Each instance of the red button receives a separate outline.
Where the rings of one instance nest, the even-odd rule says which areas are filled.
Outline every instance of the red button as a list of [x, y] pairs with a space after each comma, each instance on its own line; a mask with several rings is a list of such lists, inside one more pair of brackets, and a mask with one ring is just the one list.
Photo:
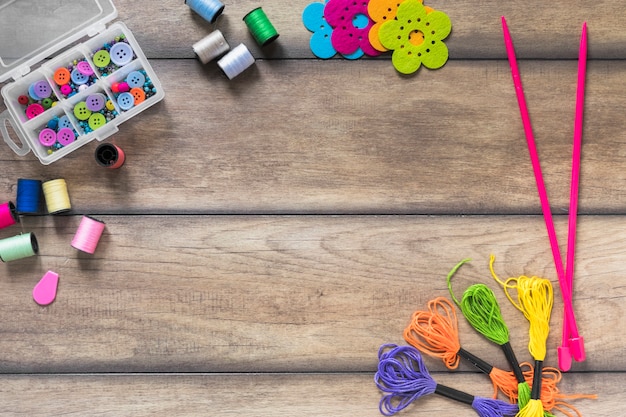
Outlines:
[[22, 95], [18, 97], [18, 100], [19, 104], [26, 105], [28, 104], [29, 100], [27, 96], [26, 95]]

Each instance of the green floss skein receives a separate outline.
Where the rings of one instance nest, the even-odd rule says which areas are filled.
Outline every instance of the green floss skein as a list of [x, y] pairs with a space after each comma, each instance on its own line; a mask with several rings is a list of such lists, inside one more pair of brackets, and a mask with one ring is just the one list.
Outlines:
[[35, 255], [38, 251], [38, 243], [34, 233], [27, 233], [0, 240], [0, 260], [7, 262], [24, 258]]
[[280, 36], [260, 6], [244, 16], [243, 20], [259, 45], [264, 46], [270, 43]]
[[[464, 293], [461, 302], [455, 297], [452, 288], [451, 279], [461, 266], [472, 259], [462, 259], [449, 273], [447, 277], [447, 283], [450, 295], [470, 324], [481, 334], [489, 340], [501, 346], [512, 368], [518, 382], [518, 405], [520, 410], [531, 400], [531, 388], [524, 378], [518, 362], [509, 343], [509, 331], [503, 318], [495, 295], [491, 289], [483, 284], [475, 284], [469, 287]], [[544, 410], [544, 417], [555, 417], [550, 413]]]

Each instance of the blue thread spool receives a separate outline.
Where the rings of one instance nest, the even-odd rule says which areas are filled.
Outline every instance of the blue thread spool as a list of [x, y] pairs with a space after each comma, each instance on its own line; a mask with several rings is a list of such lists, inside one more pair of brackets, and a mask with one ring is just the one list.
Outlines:
[[42, 182], [39, 180], [19, 178], [17, 182], [17, 189], [16, 208], [18, 213], [23, 214], [36, 214], [39, 212], [42, 190]]
[[185, 0], [185, 4], [186, 4], [194, 11], [199, 15], [209, 22], [213, 24], [222, 12], [223, 12], [225, 5], [218, 0]]

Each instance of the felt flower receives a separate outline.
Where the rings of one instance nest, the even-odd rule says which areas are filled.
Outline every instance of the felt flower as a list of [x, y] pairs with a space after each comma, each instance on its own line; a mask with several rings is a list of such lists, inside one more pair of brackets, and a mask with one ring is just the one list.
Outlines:
[[410, 74], [416, 71], [422, 64], [428, 68], [433, 69], [439, 68], [445, 64], [448, 58], [448, 48], [443, 41], [449, 34], [451, 30], [451, 22], [448, 16], [439, 10], [428, 13], [424, 6], [417, 0], [405, 0], [398, 8], [395, 20], [384, 22], [379, 31], [379, 37], [382, 45], [389, 50], [393, 50], [392, 63], [399, 72], [406, 74]]
[[[326, 59], [333, 57], [337, 52], [333, 46], [331, 41], [331, 37], [333, 30], [331, 26], [325, 20], [324, 15], [325, 3], [317, 2], [312, 2], [304, 9], [302, 17], [304, 26], [313, 33], [310, 40], [310, 47], [313, 54], [319, 58]], [[348, 59], [355, 59], [360, 58], [364, 53], [359, 47], [356, 51], [348, 55], [343, 56]]]
[[[381, 26], [386, 22], [394, 19], [396, 16], [397, 9], [404, 0], [370, 0], [368, 4], [368, 14], [374, 23], [368, 34], [369, 40], [372, 46], [379, 51], [384, 52], [388, 50], [381, 43], [379, 37], [379, 31]], [[431, 13], [435, 9], [425, 6], [427, 13]], [[423, 3], [423, 0], [418, 0], [422, 3]]]
[[326, 20], [334, 29], [331, 36], [331, 40], [334, 47], [339, 53], [346, 54], [351, 54], [360, 48], [366, 54], [372, 56], [376, 56], [380, 54], [369, 42], [368, 33], [373, 23], [367, 14], [367, 7], [369, 0], [329, 0], [324, 10], [324, 16]]

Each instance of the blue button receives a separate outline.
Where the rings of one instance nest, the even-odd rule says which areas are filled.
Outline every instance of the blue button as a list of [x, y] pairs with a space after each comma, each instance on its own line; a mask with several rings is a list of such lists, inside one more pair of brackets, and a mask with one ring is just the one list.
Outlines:
[[64, 128], [73, 128], [72, 124], [69, 119], [67, 115], [62, 115], [58, 120], [58, 127], [59, 129]]
[[119, 95], [117, 99], [117, 102], [119, 106], [122, 110], [127, 110], [131, 109], [134, 105], [134, 99], [133, 95], [128, 92], [124, 92]]
[[131, 62], [133, 58], [133, 51], [129, 44], [122, 42], [118, 42], [112, 45], [109, 52], [111, 60], [115, 65], [121, 66], [125, 65]]
[[132, 88], [137, 87], [142, 87], [146, 80], [145, 76], [140, 72], [138, 71], [134, 71], [130, 73], [129, 73], [126, 79], [126, 83]]
[[39, 101], [40, 99], [38, 95], [36, 94], [35, 89], [35, 84], [31, 84], [28, 89], [28, 93], [32, 100]]
[[71, 78], [74, 83], [78, 85], [81, 85], [86, 83], [89, 79], [89, 77], [80, 72], [76, 67], [71, 73]]

